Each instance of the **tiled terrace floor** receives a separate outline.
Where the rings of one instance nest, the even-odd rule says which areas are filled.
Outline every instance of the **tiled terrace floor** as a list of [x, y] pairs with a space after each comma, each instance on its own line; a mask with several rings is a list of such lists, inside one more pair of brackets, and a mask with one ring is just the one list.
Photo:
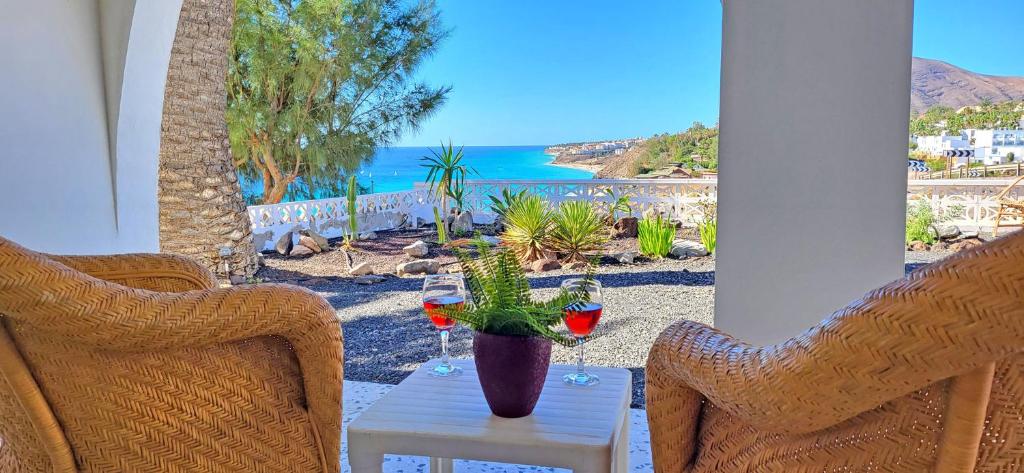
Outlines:
[[[391, 385], [352, 381], [344, 381], [344, 428], [365, 409], [391, 389]], [[632, 423], [630, 427], [630, 472], [652, 472], [648, 427], [645, 410], [631, 409]], [[456, 473], [527, 472], [568, 472], [569, 470], [552, 468], [456, 460], [454, 468]], [[429, 469], [426, 457], [395, 456], [385, 456], [384, 473], [427, 473]], [[347, 473], [351, 471], [348, 465], [347, 447], [343, 431], [342, 458], [342, 471]]]

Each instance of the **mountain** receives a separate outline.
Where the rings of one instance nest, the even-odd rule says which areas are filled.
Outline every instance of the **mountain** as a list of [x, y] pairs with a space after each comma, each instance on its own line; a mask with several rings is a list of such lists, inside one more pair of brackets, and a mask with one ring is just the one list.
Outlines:
[[934, 106], [946, 106], [955, 109], [970, 105], [977, 105], [985, 101], [1000, 102], [1015, 100], [1024, 100], [1024, 77], [1007, 77], [978, 74], [941, 61], [919, 58], [914, 57], [912, 64], [912, 82], [911, 109], [913, 113], [919, 114]]

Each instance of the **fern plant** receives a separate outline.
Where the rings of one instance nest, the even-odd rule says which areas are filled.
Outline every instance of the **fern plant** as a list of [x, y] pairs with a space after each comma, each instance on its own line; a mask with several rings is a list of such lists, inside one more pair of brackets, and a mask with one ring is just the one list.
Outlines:
[[567, 262], [572, 263], [586, 260], [584, 253], [599, 250], [608, 239], [607, 232], [602, 231], [604, 224], [591, 203], [584, 201], [568, 201], [562, 203], [553, 217], [553, 223], [550, 235], [550, 247], [560, 253], [564, 254]]
[[344, 237], [344, 246], [348, 248], [352, 248], [358, 236], [358, 226], [357, 203], [358, 186], [355, 175], [351, 175], [348, 180], [347, 191], [347, 211], [349, 216], [348, 223], [349, 227], [348, 231]]
[[549, 249], [553, 212], [539, 196], [529, 195], [511, 204], [506, 215], [506, 230], [500, 237], [505, 244], [511, 247], [521, 262], [526, 263], [543, 258], [545, 250]]
[[644, 255], [658, 258], [662, 258], [668, 255], [671, 250], [672, 244], [675, 238], [676, 232], [675, 226], [670, 221], [666, 220], [659, 214], [654, 218], [648, 217], [640, 221], [638, 225], [638, 240], [640, 253]]
[[[562, 322], [564, 310], [581, 307], [590, 297], [586, 291], [568, 291], [563, 288], [557, 296], [547, 301], [537, 301], [532, 298], [530, 285], [515, 255], [506, 248], [491, 249], [488, 245], [477, 242], [478, 258], [474, 259], [467, 252], [460, 249], [455, 250], [470, 296], [467, 303], [460, 308], [439, 309], [441, 313], [478, 332], [506, 336], [541, 337], [568, 347], [576, 347], [576, 340], [555, 331], [555, 327]], [[592, 281], [594, 277], [594, 270], [592, 265], [584, 276], [585, 280]]]

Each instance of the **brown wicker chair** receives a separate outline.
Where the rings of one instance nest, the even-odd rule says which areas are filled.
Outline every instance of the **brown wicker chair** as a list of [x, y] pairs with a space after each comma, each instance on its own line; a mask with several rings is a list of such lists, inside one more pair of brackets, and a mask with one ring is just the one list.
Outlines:
[[[1024, 183], [1024, 176], [1020, 176], [998, 194], [994, 197], [999, 205], [995, 221], [995, 225], [993, 231], [993, 236], [997, 236], [1000, 227], [1019, 227], [1024, 226], [1024, 197], [1015, 199], [1009, 197], [1010, 192], [1019, 184]], [[1014, 223], [1003, 224], [1004, 219], [1014, 220]]]
[[319, 296], [297, 287], [270, 285], [220, 289], [210, 272], [183, 258], [163, 255], [135, 255], [88, 257], [52, 257], [35, 253], [0, 237], [0, 472], [191, 472], [339, 472], [342, 380], [342, 333], [333, 309]]
[[868, 294], [801, 335], [778, 345], [756, 348], [710, 327], [692, 322], [679, 322], [667, 329], [656, 342], [647, 361], [647, 403], [655, 472], [1017, 472], [1024, 469], [1024, 234], [1018, 232], [926, 267]]

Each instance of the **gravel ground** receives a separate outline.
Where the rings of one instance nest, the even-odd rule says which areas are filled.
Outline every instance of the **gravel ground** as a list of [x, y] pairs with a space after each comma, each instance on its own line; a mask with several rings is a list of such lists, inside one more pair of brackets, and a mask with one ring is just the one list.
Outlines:
[[[340, 251], [331, 251], [302, 261], [270, 257], [259, 276], [267, 281], [298, 284], [319, 292], [336, 308], [342, 321], [345, 338], [345, 379], [393, 384], [399, 382], [424, 362], [439, 355], [439, 343], [436, 332], [422, 312], [419, 293], [423, 277], [388, 277], [384, 282], [367, 286], [354, 284], [351, 278], [330, 275], [344, 274], [344, 257]], [[640, 262], [634, 265], [602, 264], [597, 277], [604, 287], [605, 309], [596, 333], [598, 337], [586, 345], [587, 364], [629, 368], [633, 374], [633, 407], [643, 407], [643, 368], [648, 350], [659, 333], [675, 320], [686, 319], [713, 324], [714, 276], [714, 257], [681, 260], [670, 259]], [[574, 271], [560, 270], [528, 275], [540, 297], [552, 296], [564, 279], [577, 275]], [[472, 332], [459, 326], [452, 335], [451, 351], [454, 357], [471, 357]], [[942, 258], [949, 253], [907, 252], [907, 271]], [[555, 363], [572, 364], [575, 360], [575, 351], [556, 345], [552, 357]]]

